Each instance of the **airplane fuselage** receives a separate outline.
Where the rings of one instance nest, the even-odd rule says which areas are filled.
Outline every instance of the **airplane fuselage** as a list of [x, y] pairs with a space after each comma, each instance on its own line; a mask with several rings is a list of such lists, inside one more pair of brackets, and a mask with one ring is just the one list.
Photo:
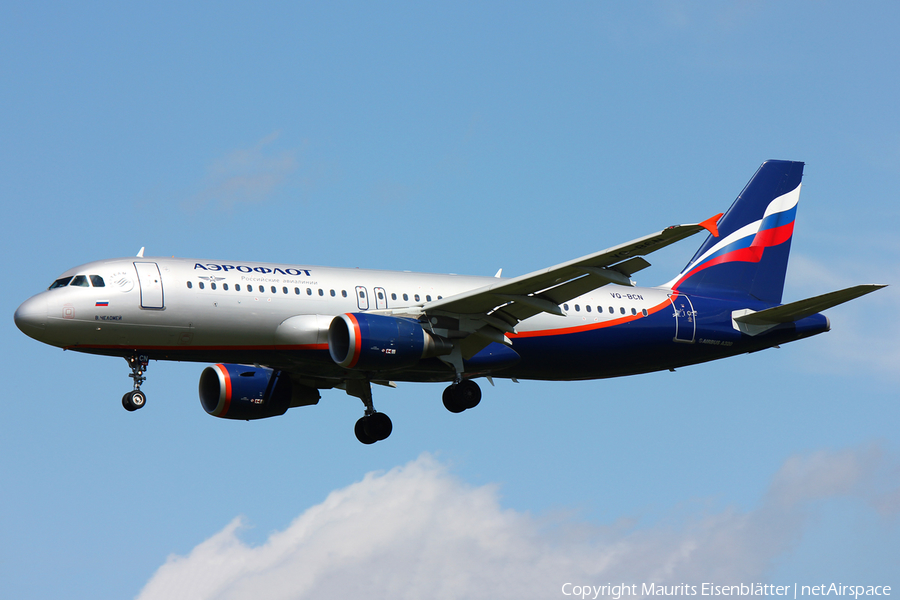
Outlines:
[[[128, 356], [137, 351], [158, 360], [260, 364], [309, 372], [311, 378], [340, 380], [347, 373], [329, 357], [327, 331], [333, 317], [346, 313], [408, 314], [427, 303], [503, 280], [496, 278], [261, 263], [170, 258], [125, 258], [89, 263], [67, 271], [59, 279], [82, 276], [87, 285], [68, 285], [48, 290], [29, 299], [19, 310], [18, 319], [29, 322], [27, 332], [40, 341], [66, 349], [101, 355]], [[763, 336], [745, 336], [731, 321], [731, 311], [766, 307], [675, 293], [668, 289], [607, 285], [563, 304], [564, 316], [541, 313], [521, 322], [509, 336], [519, 361], [504, 368], [486, 370], [491, 376], [521, 379], [569, 380], [602, 378], [668, 369], [768, 347], [828, 330], [828, 320], [821, 315], [772, 330]], [[450, 381], [455, 376], [452, 368], [435, 358], [390, 376], [396, 381]], [[92, 275], [101, 277], [103, 287], [91, 285]]]

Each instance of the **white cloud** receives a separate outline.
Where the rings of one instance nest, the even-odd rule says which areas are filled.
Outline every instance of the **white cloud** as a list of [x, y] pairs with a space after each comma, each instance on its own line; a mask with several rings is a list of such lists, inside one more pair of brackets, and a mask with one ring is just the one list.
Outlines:
[[231, 209], [242, 203], [257, 203], [263, 201], [282, 185], [288, 176], [298, 169], [298, 162], [294, 151], [271, 152], [270, 147], [279, 136], [279, 132], [275, 132], [262, 139], [249, 149], [238, 149], [211, 163], [201, 191], [195, 194], [184, 204], [188, 210], [196, 210], [210, 203], [218, 204], [218, 208]]
[[850, 494], [865, 497], [882, 515], [898, 511], [897, 490], [878, 490], [870, 483], [886, 462], [876, 447], [791, 457], [776, 475], [759, 508], [746, 512], [730, 509], [714, 514], [698, 515], [688, 522], [637, 529], [624, 523], [605, 527], [583, 522], [555, 522], [501, 507], [496, 486], [471, 487], [458, 479], [428, 454], [383, 474], [369, 473], [362, 481], [331, 493], [322, 503], [305, 511], [282, 532], [273, 533], [264, 544], [253, 548], [240, 540], [241, 517], [184, 556], [171, 556], [144, 587], [139, 600], [369, 597], [374, 598], [561, 598], [560, 588], [564, 582], [599, 585], [610, 582], [677, 584], [704, 581], [761, 581], [777, 556], [788, 550], [801, 534], [811, 501]]

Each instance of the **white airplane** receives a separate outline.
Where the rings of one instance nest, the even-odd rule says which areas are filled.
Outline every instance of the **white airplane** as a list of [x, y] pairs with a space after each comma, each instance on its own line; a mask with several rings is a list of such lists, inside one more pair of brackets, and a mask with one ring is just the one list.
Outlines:
[[[134, 387], [121, 400], [129, 412], [143, 407], [147, 399], [141, 389], [150, 359], [213, 363], [200, 376], [199, 391], [202, 408], [215, 417], [250, 420], [284, 414], [288, 408], [318, 403], [321, 389], [339, 388], [362, 400], [365, 414], [355, 425], [356, 438], [367, 445], [390, 436], [391, 419], [373, 408], [371, 383], [395, 386], [394, 382], [449, 382], [442, 403], [454, 414], [478, 405], [482, 395], [475, 378], [574, 380], [614, 377], [675, 368], [776, 346], [830, 330], [829, 320], [818, 312], [885, 286], [862, 285], [783, 305], [781, 299], [803, 169], [802, 162], [766, 161], [726, 213], [696, 224], [674, 226], [630, 242], [518, 277], [474, 277], [233, 261], [143, 257], [91, 262], [63, 273], [49, 288], [25, 301], [15, 312], [16, 326], [31, 338], [68, 350], [126, 358]], [[630, 275], [650, 265], [643, 256], [703, 230], [710, 234], [683, 271], [668, 284], [647, 288], [635, 287]]]

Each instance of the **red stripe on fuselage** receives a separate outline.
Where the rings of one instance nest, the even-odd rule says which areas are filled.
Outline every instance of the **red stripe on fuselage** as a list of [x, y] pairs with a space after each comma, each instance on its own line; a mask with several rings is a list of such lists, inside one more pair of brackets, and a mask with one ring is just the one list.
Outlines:
[[[322, 344], [290, 345], [252, 345], [230, 346], [197, 346], [193, 345], [187, 346], [183, 345], [165, 346], [150, 346], [142, 345], [141, 348], [145, 350], [191, 350], [200, 351], [221, 350], [225, 351], [244, 350], [278, 350], [282, 351], [297, 350], [328, 350], [328, 343]], [[95, 349], [133, 349], [134, 345], [113, 345], [79, 344], [81, 345], [66, 346], [64, 350]]]
[[[559, 335], [564, 335], [605, 328], [610, 327], [645, 318], [641, 312], [636, 315], [629, 315], [602, 322], [562, 328], [554, 329], [522, 332], [514, 334], [507, 334], [507, 337], [513, 339], [518, 338], [541, 337]], [[648, 316], [657, 312], [671, 305], [668, 299], [655, 306], [648, 310]], [[677, 295], [678, 294], [673, 294], [673, 298]]]

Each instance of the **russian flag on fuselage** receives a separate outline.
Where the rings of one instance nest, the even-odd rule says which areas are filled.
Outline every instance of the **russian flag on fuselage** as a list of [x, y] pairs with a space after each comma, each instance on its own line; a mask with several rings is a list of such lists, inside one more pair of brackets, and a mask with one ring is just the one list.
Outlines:
[[682, 272], [671, 284], [672, 288], [685, 293], [716, 297], [750, 297], [773, 304], [780, 304], [802, 180], [803, 162], [767, 161], [759, 169], [718, 224], [720, 237], [709, 236]]

